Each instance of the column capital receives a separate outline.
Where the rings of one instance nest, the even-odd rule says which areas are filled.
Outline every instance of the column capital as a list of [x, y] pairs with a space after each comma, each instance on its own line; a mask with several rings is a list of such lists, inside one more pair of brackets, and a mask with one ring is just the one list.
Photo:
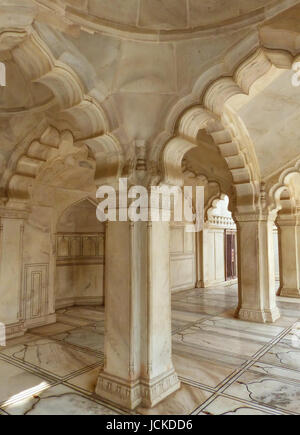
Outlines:
[[31, 210], [12, 209], [13, 208], [4, 207], [0, 207], [0, 218], [17, 219], [21, 219], [25, 220], [28, 218], [30, 211]]
[[292, 227], [293, 226], [300, 226], [300, 214], [294, 215], [279, 215], [276, 221], [276, 223], [279, 227], [288, 226]]

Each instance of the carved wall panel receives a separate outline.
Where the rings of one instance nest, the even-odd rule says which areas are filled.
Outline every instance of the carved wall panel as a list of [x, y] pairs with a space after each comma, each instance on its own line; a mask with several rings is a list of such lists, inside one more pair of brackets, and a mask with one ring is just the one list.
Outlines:
[[104, 233], [94, 234], [77, 234], [58, 234], [56, 239], [57, 255], [57, 265], [65, 264], [63, 265], [70, 264], [103, 264], [104, 260]]
[[225, 282], [225, 233], [223, 229], [213, 229], [207, 231], [207, 244], [205, 244], [206, 256], [206, 270], [205, 285]]
[[76, 305], [93, 305], [102, 304], [104, 300], [104, 233], [58, 233], [56, 236], [56, 250], [57, 254], [56, 267], [56, 308], [59, 308]]
[[24, 266], [24, 284], [25, 306], [26, 319], [34, 319], [48, 314], [48, 290], [49, 268], [48, 264], [29, 264]]
[[279, 256], [279, 246], [278, 233], [278, 229], [276, 228], [275, 230], [275, 227], [273, 231], [274, 243], [275, 262], [275, 277], [276, 281], [279, 281], [280, 279], [280, 275]]
[[185, 224], [174, 224], [171, 226], [170, 237], [170, 283], [171, 291], [178, 291], [186, 289], [194, 288], [196, 283], [196, 261], [195, 234], [186, 232]]

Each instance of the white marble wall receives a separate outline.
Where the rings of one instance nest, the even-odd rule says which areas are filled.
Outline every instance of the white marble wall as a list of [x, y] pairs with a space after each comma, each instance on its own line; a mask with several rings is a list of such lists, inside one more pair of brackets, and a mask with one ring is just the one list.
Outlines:
[[203, 236], [204, 250], [204, 276], [203, 278], [204, 286], [207, 286], [221, 284], [226, 280], [225, 273], [225, 230], [222, 228], [205, 228]]
[[[56, 308], [60, 308], [75, 305], [103, 304], [104, 267], [104, 233], [96, 234], [91, 234], [71, 235], [67, 234], [57, 235], [56, 289]], [[62, 248], [67, 248], [65, 253]]]
[[200, 238], [201, 250], [201, 254], [200, 259], [201, 263], [200, 272], [200, 286], [207, 287], [217, 285], [224, 285], [227, 283], [226, 278], [226, 230], [236, 231], [236, 226], [232, 218], [232, 213], [228, 210], [229, 202], [229, 198], [225, 195], [221, 195], [221, 199], [214, 200], [212, 207], [208, 211], [208, 217], [204, 227], [203, 233]]
[[86, 305], [103, 304], [104, 300], [104, 242], [105, 230], [104, 225], [97, 221], [96, 214], [96, 208], [89, 201], [85, 201], [70, 208], [64, 213], [59, 222], [56, 237], [56, 308], [66, 307], [76, 305]]
[[177, 291], [194, 288], [196, 285], [196, 252], [195, 233], [186, 232], [186, 227], [184, 223], [173, 224], [171, 225], [170, 238], [170, 286], [172, 292]]
[[[275, 277], [276, 281], [279, 281], [280, 279], [280, 273], [279, 254], [279, 243], [278, 234], [278, 230], [279, 229], [275, 228], [273, 230], [274, 245], [275, 263]], [[276, 289], [277, 291], [277, 288]]]
[[[42, 207], [32, 208], [32, 213], [18, 210], [1, 210], [0, 245], [0, 296], [1, 300], [0, 313], [0, 321], [6, 325], [6, 338], [22, 335], [26, 329], [55, 321], [53, 294], [54, 282], [53, 254], [51, 240], [51, 226], [52, 212]], [[36, 212], [40, 218], [39, 225], [34, 219]]]
[[24, 221], [20, 219], [5, 218], [1, 218], [0, 237], [0, 293], [1, 297], [0, 312], [0, 322], [5, 324], [14, 330], [10, 333], [16, 334], [21, 333], [24, 328], [23, 322], [20, 322], [21, 317], [20, 308], [20, 304], [22, 284], [22, 275], [21, 271], [22, 259], [22, 250], [24, 230]]

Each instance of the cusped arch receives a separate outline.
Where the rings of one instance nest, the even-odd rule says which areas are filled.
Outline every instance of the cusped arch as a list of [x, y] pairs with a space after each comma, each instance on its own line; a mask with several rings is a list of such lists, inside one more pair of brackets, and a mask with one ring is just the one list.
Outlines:
[[[105, 176], [118, 176], [122, 162], [122, 150], [118, 141], [110, 132], [116, 129], [118, 124], [113, 108], [106, 111], [97, 98], [99, 92], [93, 88], [93, 81], [91, 77], [88, 87], [72, 66], [62, 61], [62, 58], [57, 58], [34, 28], [30, 26], [23, 29], [5, 29], [5, 35], [9, 34], [11, 59], [23, 73], [26, 80], [30, 83], [38, 84], [48, 89], [52, 98], [42, 107], [34, 107], [33, 110], [37, 110], [44, 114], [43, 131], [40, 137], [32, 142], [17, 147], [11, 156], [1, 181], [1, 193], [3, 198], [24, 202], [28, 201], [35, 181], [43, 176], [45, 181], [47, 177], [53, 178], [56, 170], [62, 172], [66, 161], [62, 157], [65, 142], [69, 142], [72, 149], [68, 154], [78, 155], [78, 166], [82, 168], [91, 169], [96, 177], [95, 182], [100, 178], [100, 172], [106, 171]], [[0, 48], [7, 44], [7, 38], [0, 38]], [[1, 109], [1, 116], [7, 116], [12, 114], [5, 113], [5, 109]], [[54, 168], [50, 165], [54, 162], [61, 167]]]
[[205, 130], [212, 138], [227, 163], [228, 168], [231, 173], [237, 196], [239, 200], [238, 206], [242, 209], [245, 204], [246, 207], [249, 203], [254, 207], [254, 199], [256, 189], [254, 176], [246, 162], [245, 155], [240, 150], [238, 142], [232, 139], [232, 135], [228, 129], [224, 128], [222, 122], [217, 118], [215, 114], [211, 113], [203, 107], [198, 106], [188, 110], [180, 119], [177, 136], [169, 141], [166, 146], [163, 155], [163, 171], [166, 184], [182, 184], [181, 164], [185, 154], [190, 150], [197, 146], [197, 137], [201, 130]]
[[[300, 206], [300, 160], [298, 160], [293, 167], [288, 168], [283, 171], [280, 175], [277, 182], [272, 185], [269, 189], [268, 198], [269, 196], [269, 209], [273, 212], [279, 212], [287, 209], [290, 213], [295, 213], [299, 210]], [[285, 192], [288, 192], [288, 195], [285, 195]]]
[[[174, 116], [183, 101], [188, 101], [188, 97], [178, 103], [177, 108], [167, 120], [165, 132], [159, 137], [151, 157], [152, 160], [160, 156], [164, 181], [169, 184], [182, 184], [181, 163], [187, 151], [197, 146], [197, 138], [200, 131], [204, 130], [210, 135], [227, 163], [228, 168], [231, 173], [236, 193], [236, 212], [241, 213], [256, 213], [259, 203], [261, 178], [255, 153], [253, 147], [245, 147], [240, 141], [234, 125], [229, 115], [224, 113], [224, 106], [228, 99], [236, 95], [249, 95], [250, 88], [257, 80], [267, 74], [275, 63], [269, 49], [260, 47], [253, 52], [253, 47], [250, 55], [236, 66], [235, 70], [229, 75], [224, 74], [217, 79], [209, 80], [209, 74], [205, 73], [206, 87], [204, 85], [202, 76], [195, 86], [191, 99], [198, 100], [192, 106], [182, 110], [180, 116], [174, 121]], [[286, 62], [284, 68], [292, 67], [291, 54], [286, 52], [282, 56], [288, 56], [290, 63]], [[224, 60], [223, 71], [226, 70]]]
[[95, 210], [95, 218], [96, 216], [97, 201], [91, 196], [87, 194], [86, 194], [74, 201], [73, 199], [69, 199], [66, 203], [61, 205], [61, 206], [57, 212], [55, 221], [55, 225], [56, 231], [59, 231], [59, 224], [64, 216], [70, 211], [74, 208], [86, 203], [90, 204]]
[[5, 188], [7, 196], [10, 201], [28, 202], [32, 197], [34, 188], [37, 184], [55, 187], [63, 186], [66, 187], [77, 178], [77, 185], [72, 188], [79, 188], [83, 181], [78, 175], [80, 170], [81, 176], [85, 172], [87, 177], [93, 179], [95, 171], [95, 160], [90, 154], [87, 147], [80, 146], [80, 147], [74, 145], [74, 137], [70, 131], [66, 131], [60, 132], [50, 125], [43, 133], [38, 140], [31, 142], [26, 152], [19, 157], [16, 161], [10, 176], [7, 180]]
[[48, 102], [45, 108], [47, 115], [51, 119], [51, 123], [60, 129], [63, 124], [64, 129], [69, 128], [74, 134], [75, 140], [81, 140], [90, 137], [101, 135], [105, 132], [110, 130], [111, 125], [105, 112], [94, 96], [92, 90], [88, 90], [74, 69], [61, 60], [56, 58], [47, 45], [41, 38], [34, 29], [31, 29], [25, 38], [17, 45], [11, 49], [11, 55], [12, 59], [19, 67], [23, 72], [25, 77], [29, 82], [38, 83], [48, 88], [51, 92], [53, 96], [52, 100]]
[[32, 198], [35, 185], [45, 185], [53, 187], [65, 187], [79, 189], [88, 181], [96, 187], [102, 184], [113, 184], [121, 174], [124, 160], [121, 145], [113, 135], [108, 134], [84, 141], [75, 142], [73, 133], [67, 130], [61, 132], [49, 125], [37, 140], [32, 141], [26, 151], [17, 158], [12, 165], [12, 170], [7, 171], [6, 180], [3, 189], [10, 201], [28, 202]]

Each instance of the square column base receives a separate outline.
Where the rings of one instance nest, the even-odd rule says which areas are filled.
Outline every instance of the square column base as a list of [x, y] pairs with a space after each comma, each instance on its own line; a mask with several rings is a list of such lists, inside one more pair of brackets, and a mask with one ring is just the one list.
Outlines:
[[162, 376], [149, 383], [144, 380], [140, 380], [130, 383], [105, 373], [100, 373], [95, 391], [96, 395], [109, 402], [116, 405], [129, 410], [134, 410], [137, 406], [141, 405], [144, 407], [150, 408], [154, 406], [176, 391], [180, 388], [180, 382], [174, 370], [172, 372]]
[[146, 408], [151, 408], [160, 402], [173, 393], [180, 389], [181, 384], [175, 371], [173, 369], [172, 371], [148, 382], [149, 381], [141, 380], [142, 398], [142, 406]]
[[112, 376], [104, 372], [100, 374], [97, 383], [95, 393], [101, 398], [110, 402], [114, 404], [130, 410], [134, 409], [141, 404], [142, 400], [140, 383], [138, 379], [138, 381], [131, 382], [127, 382], [117, 377]]
[[271, 310], [257, 310], [247, 309], [241, 308], [238, 313], [237, 317], [242, 320], [251, 322], [262, 323], [273, 323], [279, 319], [280, 317], [280, 313], [278, 308], [277, 307]]
[[300, 298], [300, 289], [295, 288], [289, 289], [291, 288], [283, 288], [278, 291], [279, 296], [283, 297], [296, 298]]

